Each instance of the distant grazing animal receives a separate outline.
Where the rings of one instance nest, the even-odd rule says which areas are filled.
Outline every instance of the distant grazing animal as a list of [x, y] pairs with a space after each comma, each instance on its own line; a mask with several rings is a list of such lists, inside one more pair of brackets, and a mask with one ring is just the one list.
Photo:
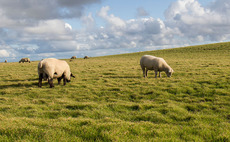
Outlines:
[[71, 59], [77, 59], [77, 57], [76, 56], [72, 56]]
[[145, 55], [141, 57], [140, 62], [141, 67], [143, 71], [143, 76], [146, 77], [147, 77], [147, 74], [148, 70], [154, 70], [155, 72], [155, 78], [157, 78], [157, 74], [159, 71], [159, 77], [161, 77], [161, 71], [163, 71], [168, 75], [166, 76], [171, 77], [172, 73], [174, 72], [173, 70], [166, 62], [163, 58], [153, 56], [149, 55]]
[[85, 55], [84, 59], [88, 59], [90, 57], [86, 56]]
[[42, 79], [48, 79], [48, 82], [50, 86], [50, 88], [54, 87], [53, 80], [55, 78], [59, 79], [58, 80], [58, 84], [60, 84], [62, 78], [63, 80], [64, 85], [66, 85], [66, 82], [70, 82], [71, 77], [76, 77], [70, 72], [70, 68], [67, 62], [62, 60], [60, 60], [53, 58], [42, 59], [38, 64], [38, 69], [39, 81], [38, 86], [41, 87], [42, 87]]
[[7, 63], [7, 60], [5, 60], [5, 63]]
[[23, 62], [21, 63], [28, 62], [30, 63], [30, 58], [22, 58], [19, 62], [19, 63]]

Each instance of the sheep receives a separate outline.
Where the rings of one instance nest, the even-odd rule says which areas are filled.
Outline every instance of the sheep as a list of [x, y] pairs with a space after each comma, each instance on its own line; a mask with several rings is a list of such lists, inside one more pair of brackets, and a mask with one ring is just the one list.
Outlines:
[[72, 56], [71, 59], [77, 59], [77, 57], [76, 56]]
[[149, 55], [145, 55], [141, 57], [140, 62], [141, 67], [143, 71], [143, 76], [146, 77], [147, 77], [147, 74], [148, 70], [154, 70], [155, 72], [155, 78], [157, 78], [157, 74], [159, 71], [159, 77], [161, 77], [161, 71], [163, 71], [168, 75], [166, 76], [171, 77], [172, 73], [174, 72], [173, 70], [166, 62], [163, 58], [153, 56]]
[[88, 56], [84, 56], [84, 59], [88, 59], [89, 57]]
[[70, 82], [71, 77], [75, 78], [71, 72], [70, 73], [70, 68], [67, 62], [65, 61], [60, 60], [53, 58], [42, 59], [38, 64], [38, 71], [39, 81], [38, 86], [41, 87], [42, 87], [42, 79], [48, 79], [48, 82], [50, 86], [50, 88], [54, 87], [53, 80], [55, 78], [59, 79], [58, 80], [58, 84], [60, 84], [62, 78], [63, 80], [64, 85], [66, 85], [66, 82]]
[[19, 62], [19, 63], [24, 62], [22, 63], [26, 62], [29, 62], [30, 64], [30, 58], [22, 58]]
[[5, 63], [7, 63], [7, 60], [5, 60]]

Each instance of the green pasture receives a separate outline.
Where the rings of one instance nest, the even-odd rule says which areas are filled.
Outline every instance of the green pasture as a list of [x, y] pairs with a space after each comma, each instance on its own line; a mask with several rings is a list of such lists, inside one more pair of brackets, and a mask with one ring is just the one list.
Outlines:
[[[57, 80], [54, 81], [55, 88], [49, 88], [47, 81], [43, 81], [42, 89], [38, 87], [38, 82], [37, 67], [38, 61], [34, 61], [30, 63], [0, 63], [0, 141], [31, 141], [35, 142], [60, 141], [103, 141], [107, 142], [112, 141], [142, 142], [157, 141], [202, 141], [225, 142], [230, 141], [230, 43], [213, 44], [145, 52], [99, 57], [95, 57], [87, 59], [74, 59], [76, 60], [64, 59], [69, 63], [72, 73], [76, 76], [65, 86], [57, 84]], [[143, 78], [142, 71], [139, 63], [140, 57], [147, 54], [164, 58], [169, 65], [173, 68], [174, 73], [171, 78], [166, 77], [166, 73], [162, 73], [162, 78], [154, 78], [154, 71], [149, 71], [148, 78]]]

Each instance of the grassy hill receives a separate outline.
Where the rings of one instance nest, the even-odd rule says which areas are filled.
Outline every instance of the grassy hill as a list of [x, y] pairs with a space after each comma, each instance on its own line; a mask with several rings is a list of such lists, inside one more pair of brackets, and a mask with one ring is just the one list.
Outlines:
[[[66, 60], [70, 65], [72, 73], [77, 77], [65, 86], [61, 85], [57, 85], [57, 80], [54, 81], [55, 88], [50, 89], [48, 83], [43, 81], [43, 88], [38, 88], [37, 62], [27, 63], [0, 63], [0, 141], [113, 141], [224, 141], [230, 141], [230, 43], [219, 43], [214, 44], [180, 48], [109, 56], [86, 59]], [[146, 54], [163, 57], [167, 62], [175, 71], [171, 78], [167, 78], [164, 72], [161, 78], [154, 79], [154, 71], [149, 71], [149, 78], [143, 78], [141, 69], [139, 63], [141, 56]]]

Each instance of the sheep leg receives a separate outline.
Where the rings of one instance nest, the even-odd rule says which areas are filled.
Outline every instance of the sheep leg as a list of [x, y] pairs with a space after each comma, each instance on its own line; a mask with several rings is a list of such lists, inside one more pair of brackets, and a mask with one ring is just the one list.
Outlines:
[[64, 76], [63, 80], [63, 84], [66, 85], [67, 80], [66, 79]]
[[145, 70], [144, 68], [143, 71], [143, 77], [146, 77]]
[[146, 78], [147, 77], [148, 69], [146, 69], [145, 74]]
[[63, 84], [66, 85], [66, 79], [64, 74], [64, 72], [60, 78], [60, 82], [61, 80], [62, 78], [63, 80]]
[[143, 73], [143, 77], [145, 77], [145, 67], [141, 66]]
[[48, 79], [48, 82], [50, 86], [50, 88], [54, 87], [53, 81], [52, 77], [51, 79]]
[[60, 85], [62, 77], [61, 77], [59, 78], [58, 79], [58, 84]]
[[158, 71], [155, 71], [155, 78], [157, 78], [157, 75]]
[[38, 87], [42, 87], [42, 84], [43, 74], [42, 72], [39, 76], [39, 80]]
[[[49, 79], [48, 78], [48, 75], [46, 73], [45, 75], [45, 80]], [[44, 76], [44, 75], [43, 74], [43, 76]]]

